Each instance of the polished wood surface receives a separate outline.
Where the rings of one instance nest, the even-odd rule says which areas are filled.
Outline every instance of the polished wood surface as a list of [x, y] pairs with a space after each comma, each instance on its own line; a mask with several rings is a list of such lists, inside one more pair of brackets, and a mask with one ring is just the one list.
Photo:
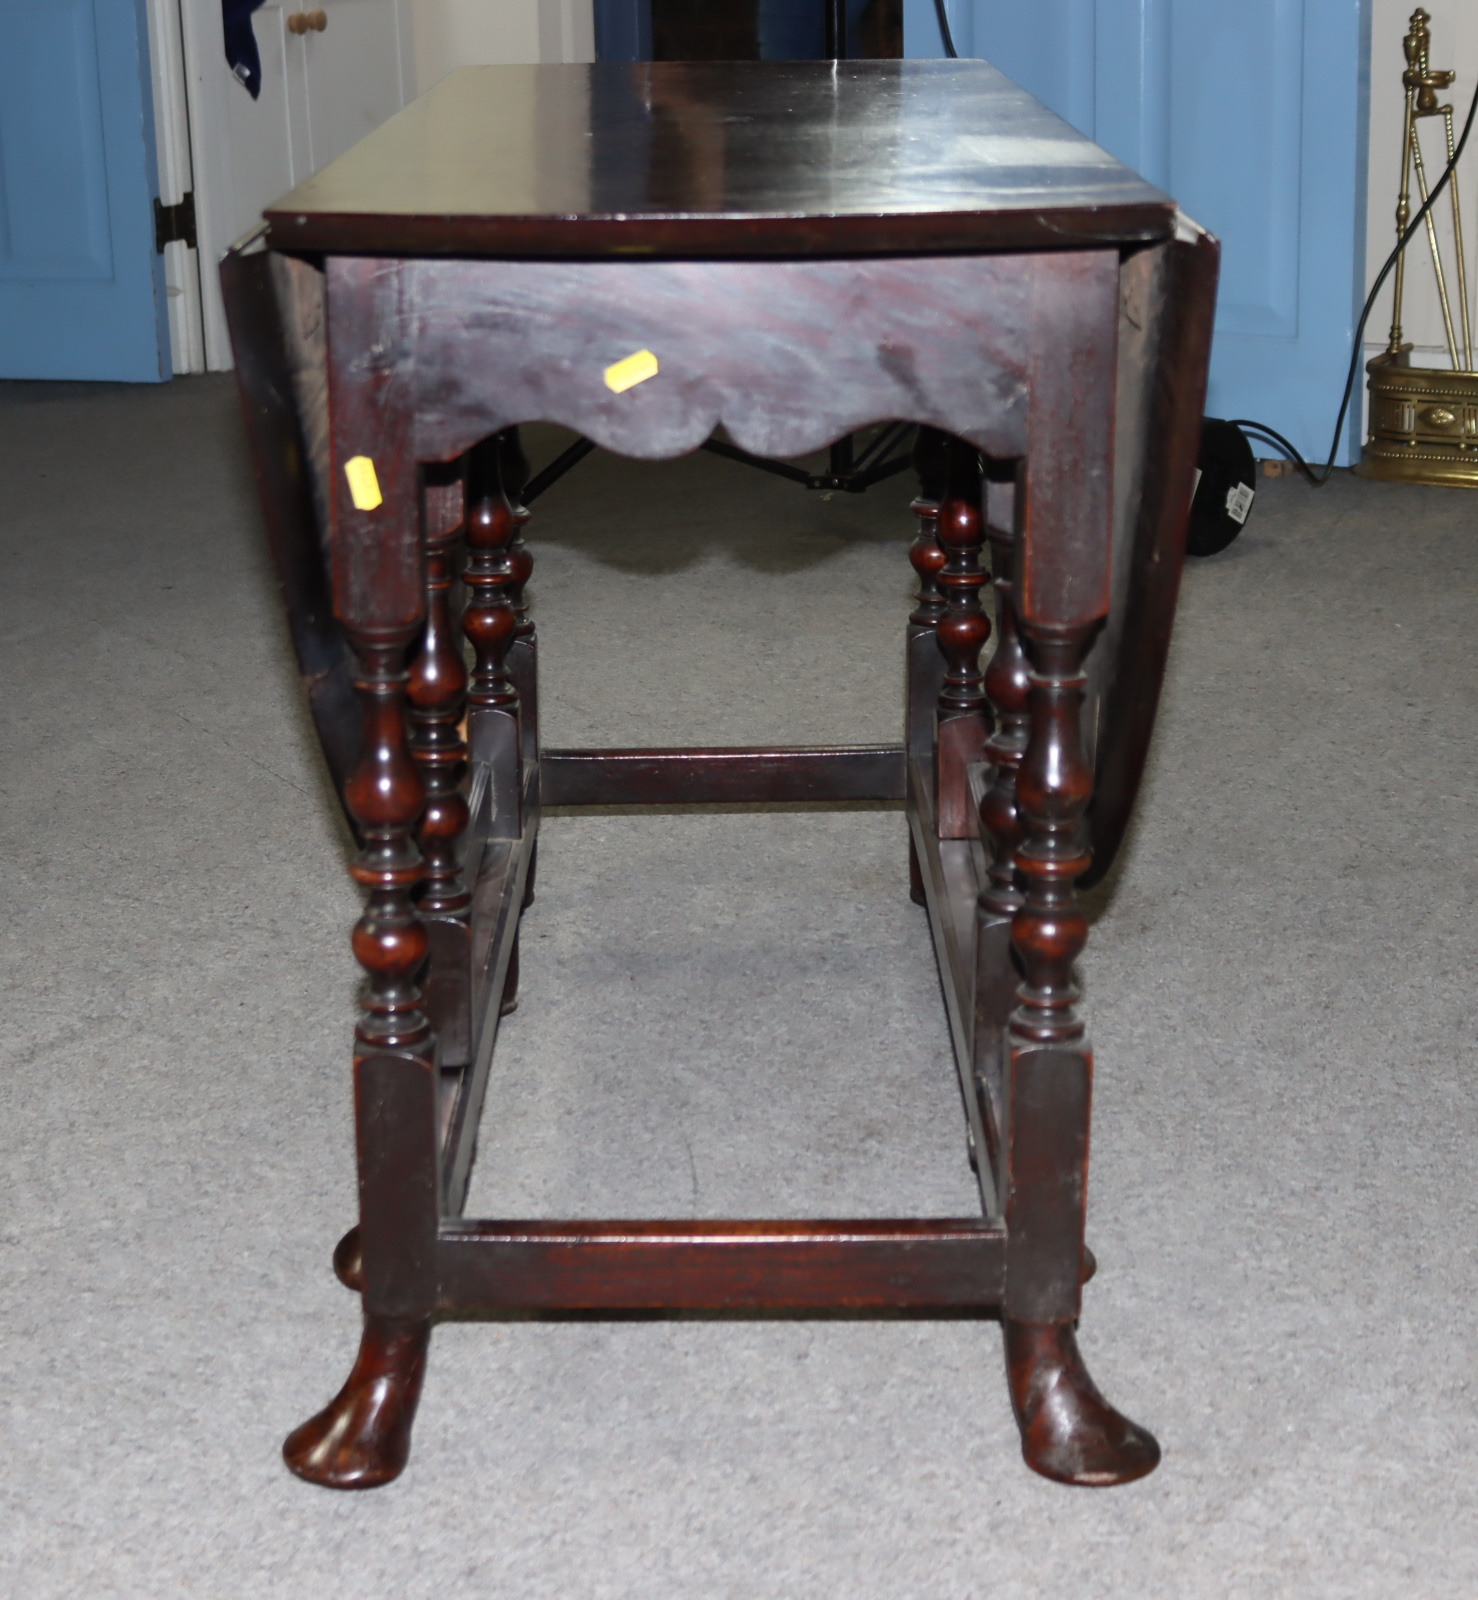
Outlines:
[[1169, 647], [1184, 557], [1186, 508], [1190, 494], [1184, 474], [1198, 451], [1219, 269], [1219, 245], [1213, 237], [1193, 227], [1175, 248], [1134, 252], [1120, 268], [1119, 386], [1116, 401], [1115, 527], [1108, 613], [1088, 660], [1088, 701], [1096, 731], [1093, 743], [1094, 793], [1086, 816], [1093, 860], [1079, 882], [1083, 889], [1098, 883], [1112, 866], [1126, 831], [1148, 754]]
[[705, 804], [883, 801], [907, 799], [905, 755], [902, 745], [767, 748], [547, 750], [540, 759], [541, 802], [548, 806], [588, 806], [626, 803]]
[[[860, 9], [844, 0], [789, 0], [783, 7], [766, 0], [651, 0], [652, 58], [657, 61], [733, 61], [826, 58], [897, 58], [903, 55], [902, 0], [868, 0]], [[841, 12], [846, 39], [832, 38], [832, 18]]]
[[1003, 1318], [1009, 1387], [1013, 1409], [1020, 1431], [1023, 1458], [1037, 1473], [1060, 1482], [1083, 1487], [1106, 1487], [1134, 1481], [1153, 1471], [1162, 1457], [1156, 1438], [1108, 1405], [1092, 1380], [1080, 1355], [1073, 1324], [1024, 1322]]
[[[423, 459], [453, 459], [492, 428], [536, 420], [559, 422], [615, 452], [635, 457], [671, 457], [697, 449], [721, 425], [732, 442], [762, 457], [794, 457], [817, 449], [869, 422], [893, 419], [945, 427], [992, 454], [1010, 458], [1026, 451], [1030, 402], [1032, 302], [1042, 283], [1068, 255], [1023, 252], [993, 257], [939, 256], [849, 260], [511, 262], [427, 260], [381, 263], [374, 268], [375, 292], [384, 308], [375, 363], [386, 374], [387, 400], [400, 388], [414, 413], [415, 449]], [[607, 367], [642, 349], [655, 356], [659, 369], [647, 380], [615, 393], [604, 379]], [[1113, 298], [1117, 276], [1116, 252], [1072, 252], [1072, 261], [1098, 260], [1098, 293]], [[353, 525], [378, 525], [384, 518], [354, 517]], [[328, 272], [363, 273], [335, 261]], [[866, 305], [866, 318], [836, 314]]]
[[471, 892], [462, 865], [464, 835], [471, 820], [465, 791], [469, 752], [461, 732], [467, 702], [468, 674], [452, 614], [451, 597], [457, 552], [464, 536], [462, 472], [458, 470], [426, 484], [424, 494], [426, 620], [419, 648], [411, 657], [407, 695], [412, 732], [411, 747], [423, 780], [425, 800], [416, 837], [424, 860], [419, 908], [431, 950], [424, 990], [425, 1009], [439, 1041], [442, 1066], [463, 1065], [470, 1059]]
[[780, 255], [1041, 248], [1163, 240], [1174, 230], [1174, 204], [983, 61], [847, 61], [778, 63], [645, 63], [460, 69], [266, 211], [273, 247], [296, 250], [484, 256]]
[[981, 1219], [908, 1219], [810, 1220], [465, 1222], [444, 1229], [438, 1250], [444, 1306], [449, 1311], [707, 1309], [844, 1309], [992, 1307], [1001, 1300], [1005, 1255], [1004, 1229]]
[[284, 1444], [284, 1456], [292, 1470], [305, 1480], [351, 1489], [377, 1488], [399, 1476], [409, 1456], [412, 1426], [424, 1376], [431, 1325], [424, 1321], [400, 1322], [367, 1316], [356, 1361], [342, 1389], [326, 1408], [293, 1431]]
[[935, 625], [936, 645], [946, 664], [935, 708], [936, 784], [940, 838], [971, 838], [978, 825], [969, 794], [968, 767], [982, 760], [989, 722], [979, 658], [991, 631], [979, 594], [986, 579], [980, 563], [983, 529], [980, 504], [981, 456], [961, 439], [951, 441], [947, 486], [937, 519], [937, 535], [946, 557], [937, 579], [944, 597], [944, 608]]
[[[346, 782], [357, 761], [361, 742], [361, 714], [353, 683], [353, 663], [348, 644], [333, 615], [330, 575], [325, 557], [328, 528], [324, 465], [315, 463], [314, 426], [294, 381], [293, 332], [296, 321], [280, 268], [291, 259], [267, 253], [229, 256], [222, 264], [222, 287], [230, 309], [230, 327], [244, 422], [263, 511], [265, 532], [288, 622], [301, 681], [329, 772], [342, 805]], [[322, 275], [302, 269], [317, 285]]]

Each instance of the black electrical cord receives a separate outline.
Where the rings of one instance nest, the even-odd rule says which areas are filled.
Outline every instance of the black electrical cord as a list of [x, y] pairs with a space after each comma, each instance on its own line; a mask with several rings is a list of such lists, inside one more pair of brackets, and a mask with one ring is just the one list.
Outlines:
[[947, 0], [934, 0], [936, 13], [940, 29], [946, 57], [950, 59], [958, 59], [957, 53], [952, 36], [947, 10]]
[[1355, 331], [1349, 369], [1328, 459], [1318, 474], [1288, 440], [1267, 425], [1248, 419], [1231, 419], [1232, 425], [1273, 443], [1291, 460], [1314, 487], [1322, 487], [1331, 477], [1363, 350], [1363, 333], [1378, 294], [1403, 251], [1450, 180], [1467, 143], [1478, 109], [1478, 89], [1475, 89], [1460, 138], [1439, 179], [1386, 260], [1368, 294]]

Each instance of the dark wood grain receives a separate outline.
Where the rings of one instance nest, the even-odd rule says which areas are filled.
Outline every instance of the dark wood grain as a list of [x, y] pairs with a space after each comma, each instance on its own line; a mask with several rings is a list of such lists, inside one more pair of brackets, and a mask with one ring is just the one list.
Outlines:
[[519, 839], [490, 841], [474, 888], [473, 945], [478, 963], [475, 973], [474, 1000], [475, 1045], [472, 1065], [460, 1075], [441, 1156], [443, 1217], [461, 1215], [475, 1157], [479, 1125], [502, 1011], [501, 1005], [533, 866], [539, 816], [537, 807], [525, 812], [523, 835]]
[[310, 428], [294, 386], [284, 309], [273, 271], [274, 256], [261, 252], [229, 255], [221, 264], [221, 284], [231, 336], [244, 423], [263, 513], [266, 534], [300, 674], [325, 760], [340, 800], [360, 747], [360, 711], [353, 687], [353, 664], [348, 646], [334, 618], [326, 550], [327, 521], [320, 509], [312, 468]]
[[467, 599], [462, 618], [462, 630], [476, 657], [467, 697], [472, 710], [497, 710], [516, 717], [518, 696], [508, 670], [508, 659], [519, 621], [515, 598], [515, 567], [511, 552], [519, 526], [502, 482], [500, 460], [502, 441], [497, 436], [481, 440], [468, 454], [467, 564], [462, 573]]
[[1173, 231], [1173, 203], [983, 61], [653, 63], [462, 68], [267, 210], [273, 245], [280, 249], [414, 255], [552, 256], [651, 255], [727, 257], [1039, 249], [1163, 240]]
[[426, 1230], [436, 1226], [436, 1044], [417, 982], [428, 952], [427, 932], [412, 898], [424, 868], [413, 834], [425, 793], [407, 736], [404, 659], [409, 631], [382, 636], [349, 635], [362, 667], [355, 683], [363, 705], [364, 743], [360, 761], [345, 790], [364, 843], [349, 870], [367, 893], [366, 907], [353, 932], [353, 953], [367, 975], [355, 1037], [354, 1070], [365, 1307], [370, 1316], [404, 1319], [431, 1312], [425, 1276]]
[[426, 931], [411, 898], [423, 869], [413, 832], [424, 794], [407, 736], [404, 659], [413, 628], [348, 633], [361, 668], [355, 682], [364, 713], [361, 757], [345, 788], [346, 799], [364, 842], [350, 870], [367, 892], [366, 910], [354, 928], [353, 951], [368, 977], [355, 1034], [354, 1075], [360, 1205], [359, 1254], [365, 1325], [356, 1362], [334, 1401], [291, 1433], [283, 1446], [285, 1459], [296, 1475], [329, 1488], [373, 1488], [398, 1476], [407, 1458], [434, 1306], [434, 1247], [439, 1201], [436, 1045], [416, 981], [428, 951]]
[[1010, 919], [1022, 904], [1014, 859], [1022, 834], [1016, 796], [1017, 775], [1029, 741], [1030, 668], [1017, 623], [1014, 595], [1016, 496], [1016, 474], [1010, 465], [993, 464], [986, 490], [986, 535], [989, 546], [996, 615], [996, 644], [984, 674], [983, 686], [992, 708], [994, 727], [983, 752], [991, 768], [990, 780], [980, 807], [980, 823], [990, 860], [988, 882], [982, 891], [980, 906], [983, 916]]
[[381, 1318], [366, 1318], [358, 1355], [347, 1382], [329, 1405], [294, 1431], [284, 1443], [283, 1454], [289, 1468], [299, 1477], [318, 1486], [340, 1489], [364, 1489], [382, 1486], [399, 1476], [408, 1460], [413, 1424], [424, 1374], [431, 1325], [424, 1321], [401, 1323]]
[[[535, 773], [534, 800], [537, 804], [538, 704], [537, 631], [526, 591], [534, 571], [534, 559], [522, 533], [532, 516], [523, 495], [530, 476], [530, 466], [522, 447], [519, 427], [515, 426], [503, 432], [500, 468], [503, 489], [508, 498], [514, 525], [513, 537], [507, 549], [508, 589], [516, 619], [513, 643], [509, 652], [507, 670], [517, 695], [521, 737], [522, 765]], [[533, 875], [531, 870], [528, 891], [530, 904], [533, 896]]]
[[1022, 841], [1015, 854], [1023, 900], [1012, 921], [1012, 943], [1021, 974], [1016, 1007], [1009, 1018], [1009, 1059], [1005, 1084], [1008, 1250], [1007, 1315], [1031, 1322], [1070, 1321], [1079, 1313], [1092, 1063], [1073, 970], [1089, 931], [1074, 886], [1088, 863], [1081, 819], [1091, 794], [1091, 772], [1083, 749], [1081, 719], [1084, 680], [1081, 665], [1091, 626], [1020, 622], [1033, 661], [1029, 697], [1030, 732], [1015, 786]]
[[[457, 74], [273, 209], [267, 277], [232, 266], [248, 300], [270, 282], [281, 336], [243, 392], [280, 391], [253, 414], [259, 454], [299, 449], [302, 470], [261, 469], [263, 489], [296, 547], [330, 540], [334, 613], [357, 663], [362, 750], [344, 791], [363, 845], [353, 871], [370, 893], [354, 946], [369, 979], [354, 1051], [361, 1223], [335, 1258], [367, 1314], [358, 1360], [340, 1396], [288, 1440], [289, 1464], [312, 1481], [347, 1487], [387, 1481], [404, 1466], [431, 1321], [448, 1313], [570, 1310], [1001, 1307], [1022, 1451], [1035, 1470], [1071, 1483], [1123, 1482], [1154, 1467], [1158, 1447], [1097, 1394], [1072, 1337], [1091, 1258], [1082, 1243], [1093, 1067], [1072, 973], [1087, 930], [1073, 886], [1089, 869], [1089, 835], [1111, 855], [1137, 784], [1164, 659], [1214, 295], [1215, 250], [1168, 202], [981, 62], [474, 69]], [[927, 905], [987, 1221], [693, 1222], [460, 1221], [500, 1014], [517, 989], [519, 916], [531, 897], [539, 805], [901, 799], [907, 796], [913, 893]], [[725, 428], [734, 446], [768, 458], [806, 453], [870, 423], [918, 424], [921, 485], [903, 747], [540, 753], [519, 423], [542, 419], [636, 457], [675, 456]], [[428, 943], [415, 898], [429, 859], [426, 911], [464, 893], [451, 830], [461, 792], [447, 730], [456, 706], [446, 613], [458, 459], [469, 452], [468, 636], [474, 646], [466, 850], [470, 1046], [446, 1072], [416, 985]], [[981, 451], [987, 455], [1002, 641], [982, 692]], [[384, 498], [355, 505], [343, 468], [357, 454], [372, 459]], [[656, 355], [656, 373], [617, 393], [605, 371], [641, 348]], [[420, 768], [406, 742], [407, 649], [410, 655]], [[1022, 975], [1002, 1050], [1002, 995]], [[241, 326], [268, 326], [258, 302]]]
[[1138, 1479], [1154, 1469], [1161, 1456], [1155, 1439], [1104, 1401], [1081, 1359], [1074, 1333], [1087, 1268], [1084, 1228], [1093, 1061], [1077, 1006], [1072, 966], [1086, 939], [1087, 923], [1076, 901], [1075, 883], [1088, 864], [1081, 820], [1091, 794], [1091, 770], [1082, 740], [1083, 658], [1095, 624], [1077, 618], [1092, 591], [1050, 580], [1050, 567], [1033, 619], [1018, 618], [1031, 660], [1028, 743], [1017, 772], [1016, 801], [1022, 838], [1015, 857], [1023, 901], [1012, 922], [1013, 946], [1022, 971], [1017, 1007], [1010, 1017], [1005, 1092], [1005, 1216], [1008, 1238], [1003, 1316], [1009, 1387], [1027, 1464], [1046, 1477], [1081, 1486], [1106, 1486]]
[[996, 645], [985, 671], [984, 686], [992, 708], [994, 728], [983, 750], [989, 769], [979, 807], [980, 836], [987, 855], [987, 871], [977, 899], [974, 1062], [976, 1074], [990, 1085], [998, 1100], [1003, 1091], [1007, 1023], [1015, 1002], [1017, 975], [1011, 959], [1011, 925], [1022, 904], [1015, 854], [1023, 836], [1016, 795], [1017, 774], [1028, 744], [1030, 671], [1015, 615], [1014, 584], [1018, 464], [989, 463], [986, 487], [986, 533], [989, 544], [996, 615]]
[[419, 910], [430, 940], [430, 960], [424, 984], [426, 1010], [438, 1036], [442, 1068], [464, 1065], [471, 1055], [471, 1005], [470, 890], [462, 868], [462, 841], [471, 817], [464, 789], [468, 751], [460, 729], [466, 706], [468, 675], [450, 605], [455, 552], [464, 532], [464, 499], [461, 472], [423, 486], [423, 518], [425, 537], [426, 627], [410, 664], [407, 690], [412, 728], [411, 748], [422, 776], [426, 799], [416, 833], [424, 864]]
[[981, 760], [990, 724], [980, 665], [981, 653], [990, 633], [990, 623], [981, 603], [981, 590], [987, 579], [979, 561], [984, 534], [981, 501], [981, 472], [978, 452], [957, 440], [951, 443], [948, 487], [938, 517], [938, 537], [946, 557], [937, 579], [946, 604], [935, 625], [935, 639], [945, 665], [938, 696], [935, 721], [937, 825], [940, 839], [969, 839], [978, 833], [978, 818], [970, 797], [968, 775], [970, 767]]
[[934, 796], [934, 763], [931, 757], [910, 759], [908, 812], [912, 862], [916, 862], [926, 905], [967, 1126], [967, 1137], [986, 1215], [999, 1217], [1004, 1173], [997, 1155], [1001, 1147], [1002, 1111], [996, 1085], [974, 1073], [972, 1000], [975, 954], [975, 907], [979, 887], [972, 842], [940, 838]]
[[[345, 628], [378, 635], [406, 634], [424, 619], [418, 464], [411, 425], [413, 353], [404, 339], [403, 282], [396, 264], [336, 256], [326, 265], [329, 335], [327, 352], [331, 458], [329, 510], [332, 521], [332, 563], [335, 615]], [[375, 508], [360, 510], [354, 503], [343, 467], [357, 456], [372, 460], [383, 499]]]
[[476, 657], [468, 692], [468, 732], [473, 760], [485, 770], [488, 813], [482, 824], [484, 837], [507, 839], [519, 837], [523, 829], [524, 751], [518, 689], [510, 669], [519, 625], [518, 602], [528, 564], [515, 553], [524, 511], [510, 500], [503, 479], [507, 443], [500, 434], [480, 439], [467, 456], [467, 563], [462, 576], [468, 596], [462, 619], [463, 632]]
[[901, 746], [840, 746], [810, 748], [765, 748], [548, 750], [539, 764], [542, 804], [550, 806], [652, 805], [787, 802], [899, 801], [906, 796], [904, 751]]
[[[948, 486], [952, 449], [948, 436], [936, 429], [919, 427], [912, 454], [912, 464], [918, 476], [919, 492], [910, 507], [918, 520], [918, 531], [908, 553], [919, 584], [905, 642], [905, 746], [909, 761], [933, 763], [936, 740], [936, 715], [946, 664], [937, 642], [937, 625], [945, 610], [944, 593], [938, 579], [948, 557], [939, 539], [939, 514]], [[927, 905], [927, 897], [916, 847], [910, 833], [909, 852], [910, 895], [916, 905]]]
[[1081, 821], [1092, 792], [1092, 774], [1084, 755], [1081, 718], [1085, 679], [1081, 665], [1091, 626], [1052, 626], [1021, 621], [1031, 658], [1028, 744], [1017, 772], [1016, 797], [1022, 839], [1014, 857], [1022, 888], [1022, 904], [1013, 921], [1013, 940], [1024, 969], [1012, 1023], [1013, 1036], [1023, 1041], [1056, 1044], [1075, 1042], [1084, 1036], [1084, 1024], [1076, 1009], [1078, 990], [1071, 971], [1087, 939], [1087, 921], [1077, 901], [1075, 884], [1089, 862]]
[[1130, 817], [1148, 753], [1168, 652], [1185, 550], [1185, 530], [1194, 479], [1217, 293], [1219, 254], [1216, 240], [1183, 222], [1186, 238], [1133, 255], [1123, 264], [1116, 440], [1116, 511], [1111, 603], [1108, 618], [1088, 660], [1094, 731], [1095, 792], [1087, 818], [1093, 860], [1079, 883], [1086, 888], [1102, 879], [1113, 864]]
[[1137, 1480], [1155, 1469], [1160, 1459], [1160, 1446], [1148, 1431], [1128, 1420], [1104, 1400], [1083, 1364], [1072, 1325], [1028, 1323], [1005, 1318], [1003, 1325], [1009, 1389], [1021, 1436], [1023, 1458], [1032, 1469], [1053, 1480], [1082, 1487], [1107, 1487]]
[[412, 635], [409, 629], [382, 637], [350, 633], [360, 668], [355, 680], [364, 721], [361, 758], [346, 784], [346, 798], [364, 844], [349, 867], [352, 877], [367, 893], [366, 907], [352, 934], [355, 957], [368, 976], [355, 1038], [365, 1051], [417, 1049], [430, 1041], [431, 1027], [421, 1008], [417, 977], [427, 953], [427, 936], [412, 899], [423, 874], [423, 861], [413, 833], [424, 803], [424, 787], [409, 748], [406, 713], [406, 672], [401, 664]]
[[999, 1302], [1005, 1246], [1003, 1230], [981, 1220], [869, 1219], [860, 1221], [469, 1222], [444, 1225], [438, 1250], [444, 1307], [490, 1311], [522, 1309], [761, 1309], [992, 1306]]
[[1109, 612], [1112, 548], [1115, 405], [1119, 311], [1119, 257], [1112, 251], [1083, 251], [1057, 257], [1034, 274], [1031, 319], [1030, 414], [1025, 483], [1015, 564], [1015, 604], [1021, 619], [1061, 625], [1098, 622]]
[[[783, 11], [784, 30], [775, 30], [766, 0], [707, 0], [700, 6], [689, 0], [651, 0], [652, 58], [657, 61], [725, 61], [781, 59], [777, 48], [784, 44], [787, 58], [803, 59], [836, 57], [892, 59], [903, 55], [902, 0], [868, 0], [860, 7], [837, 0], [813, 0]], [[842, 37], [833, 37], [832, 18], [840, 11]]]
[[919, 584], [910, 621], [914, 626], [932, 628], [936, 626], [945, 609], [944, 593], [939, 580], [947, 558], [939, 539], [939, 518], [942, 502], [948, 489], [952, 453], [948, 436], [934, 428], [920, 427], [917, 431], [910, 462], [918, 478], [919, 491], [910, 507], [918, 521], [918, 530], [908, 554]]
[[760, 8], [757, 0], [740, 3], [724, 0], [695, 7], [690, 0], [650, 0], [653, 61], [747, 61], [760, 59]]
[[[922, 422], [946, 429], [1001, 458], [1027, 450], [1030, 309], [1037, 279], [1067, 257], [1018, 255], [992, 258], [943, 257], [853, 261], [544, 262], [418, 261], [402, 266], [393, 346], [414, 351], [416, 450], [421, 459], [452, 459], [491, 430], [526, 421], [558, 422], [618, 453], [650, 460], [696, 450], [721, 423], [736, 446], [766, 458], [802, 455], [874, 421]], [[608, 366], [644, 349], [657, 356], [658, 374], [617, 394], [604, 381]]]

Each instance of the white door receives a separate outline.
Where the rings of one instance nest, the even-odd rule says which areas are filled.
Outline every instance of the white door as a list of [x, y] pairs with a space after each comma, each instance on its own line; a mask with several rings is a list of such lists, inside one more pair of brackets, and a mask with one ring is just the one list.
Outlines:
[[206, 366], [225, 371], [232, 363], [215, 264], [228, 247], [259, 223], [262, 210], [399, 110], [415, 93], [411, 0], [266, 0], [251, 16], [262, 65], [262, 88], [256, 101], [233, 76], [224, 57], [219, 0], [183, 0], [204, 311]]
[[205, 363], [210, 370], [228, 370], [232, 363], [216, 265], [228, 246], [257, 225], [263, 208], [341, 154], [453, 67], [481, 62], [586, 61], [594, 58], [591, 0], [266, 0], [251, 16], [263, 69], [260, 97], [255, 101], [233, 76], [224, 57], [220, 0], [149, 0], [158, 8], [178, 3], [182, 28], [203, 307]]
[[[290, 81], [303, 98], [309, 136], [309, 172], [338, 157], [402, 107], [415, 93], [408, 30], [402, 25], [411, 8], [405, 0], [315, 0], [311, 10], [286, 13], [308, 17], [310, 26], [289, 39]], [[307, 174], [294, 174], [294, 182]]]
[[[225, 138], [218, 159], [225, 181], [210, 208], [218, 225], [219, 245], [229, 244], [258, 223], [262, 209], [311, 171], [307, 117], [301, 85], [301, 49], [286, 27], [287, 16], [297, 13], [296, 0], [266, 0], [252, 18], [261, 61], [261, 90], [257, 100], [227, 72], [216, 74], [212, 88]], [[219, 248], [207, 257], [213, 261], [220, 253]]]

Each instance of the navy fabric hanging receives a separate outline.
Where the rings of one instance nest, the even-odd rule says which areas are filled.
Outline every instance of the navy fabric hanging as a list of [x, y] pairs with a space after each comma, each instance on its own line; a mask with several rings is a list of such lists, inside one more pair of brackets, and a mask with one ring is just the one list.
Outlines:
[[222, 0], [224, 41], [226, 58], [233, 73], [255, 99], [259, 97], [262, 79], [259, 52], [251, 21], [252, 14], [264, 0]]

